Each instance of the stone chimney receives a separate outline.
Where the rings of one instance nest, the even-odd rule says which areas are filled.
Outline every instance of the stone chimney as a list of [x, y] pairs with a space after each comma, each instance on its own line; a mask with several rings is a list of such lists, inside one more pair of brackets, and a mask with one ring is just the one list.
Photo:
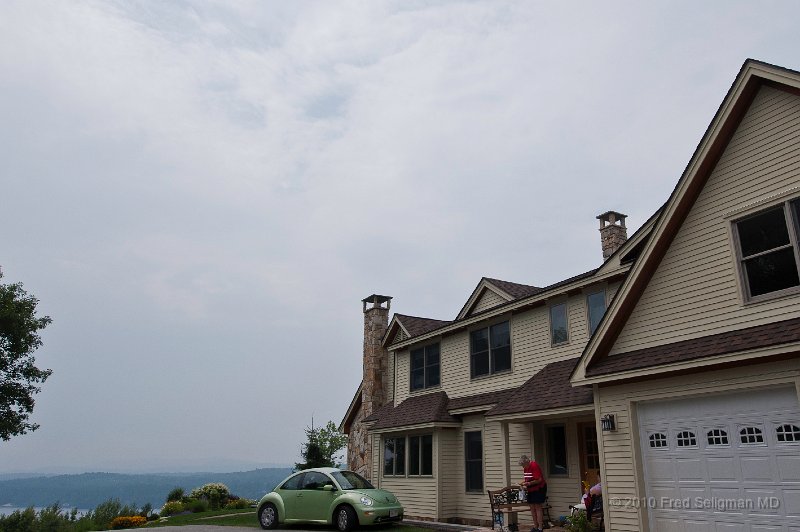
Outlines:
[[348, 468], [358, 473], [369, 480], [372, 473], [372, 458], [371, 437], [362, 421], [387, 402], [388, 376], [388, 352], [383, 347], [381, 342], [387, 329], [391, 297], [374, 294], [363, 299], [364, 327], [363, 360], [363, 376], [361, 390], [361, 406], [353, 421], [348, 435], [347, 458]]
[[388, 353], [383, 347], [381, 343], [388, 326], [388, 321], [391, 297], [374, 294], [363, 299], [364, 327], [363, 361], [363, 382], [362, 405], [365, 416], [369, 416], [374, 411], [386, 402]]
[[601, 245], [603, 254], [603, 260], [605, 261], [625, 243], [627, 239], [627, 230], [625, 224], [626, 215], [613, 211], [609, 211], [596, 217], [600, 222]]

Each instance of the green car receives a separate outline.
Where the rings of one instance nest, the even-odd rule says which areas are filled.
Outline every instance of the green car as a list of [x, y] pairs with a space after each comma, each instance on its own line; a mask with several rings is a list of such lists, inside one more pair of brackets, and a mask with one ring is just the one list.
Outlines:
[[404, 510], [397, 498], [389, 491], [377, 489], [361, 476], [351, 471], [346, 471], [333, 468], [314, 468], [295, 473], [284, 480], [272, 492], [268, 493], [259, 501], [257, 514], [261, 527], [265, 529], [274, 529], [280, 524], [302, 523], [335, 524], [339, 531], [346, 532], [359, 525], [369, 525], [402, 520]]

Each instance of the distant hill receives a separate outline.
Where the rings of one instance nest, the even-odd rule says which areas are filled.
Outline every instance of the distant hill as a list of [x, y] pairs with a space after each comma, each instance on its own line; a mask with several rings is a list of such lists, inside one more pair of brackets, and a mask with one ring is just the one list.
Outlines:
[[228, 486], [233, 494], [256, 500], [272, 489], [291, 472], [291, 468], [266, 468], [251, 471], [228, 473], [177, 473], [141, 474], [89, 473], [0, 480], [0, 505], [8, 505], [16, 507], [47, 506], [57, 502], [68, 508], [92, 509], [110, 498], [118, 499], [125, 504], [135, 504], [140, 507], [149, 502], [155, 510], [162, 506], [169, 491], [176, 487], [181, 487], [188, 493], [193, 489], [209, 482], [220, 482]]

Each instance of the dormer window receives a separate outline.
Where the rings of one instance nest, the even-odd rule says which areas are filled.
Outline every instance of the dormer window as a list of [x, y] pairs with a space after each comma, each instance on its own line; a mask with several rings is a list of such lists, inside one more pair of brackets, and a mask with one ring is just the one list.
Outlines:
[[734, 235], [736, 240], [738, 265], [746, 300], [758, 300], [790, 291], [795, 292], [800, 286], [800, 272], [798, 268], [800, 257], [798, 250], [798, 220], [800, 216], [800, 200], [792, 200], [767, 209], [734, 222]]
[[488, 327], [472, 331], [470, 335], [471, 345], [471, 374], [472, 378], [488, 375], [511, 369], [511, 343], [509, 322], [505, 321]]
[[440, 347], [439, 343], [435, 343], [411, 350], [410, 355], [411, 364], [410, 379], [410, 384], [411, 390], [417, 390], [440, 385]]

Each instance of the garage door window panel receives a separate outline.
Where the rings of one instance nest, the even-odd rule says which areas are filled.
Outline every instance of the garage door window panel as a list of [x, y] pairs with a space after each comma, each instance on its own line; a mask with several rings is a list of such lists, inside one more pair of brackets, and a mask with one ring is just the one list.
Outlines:
[[729, 439], [728, 434], [726, 430], [722, 429], [715, 428], [708, 431], [707, 434], [707, 442], [709, 446], [719, 447], [720, 446], [729, 446]]
[[800, 427], [792, 424], [784, 424], [778, 426], [776, 429], [776, 437], [778, 442], [783, 443], [796, 443], [800, 442]]
[[697, 448], [697, 439], [695, 433], [687, 430], [678, 432], [676, 436], [677, 447], [682, 448], [688, 448], [686, 447]]
[[660, 432], [656, 432], [649, 435], [648, 439], [650, 448], [659, 449], [668, 449], [668, 440], [666, 434]]
[[764, 445], [765, 443], [764, 437], [762, 429], [756, 426], [744, 426], [739, 429], [740, 439], [740, 443], [743, 445]]

